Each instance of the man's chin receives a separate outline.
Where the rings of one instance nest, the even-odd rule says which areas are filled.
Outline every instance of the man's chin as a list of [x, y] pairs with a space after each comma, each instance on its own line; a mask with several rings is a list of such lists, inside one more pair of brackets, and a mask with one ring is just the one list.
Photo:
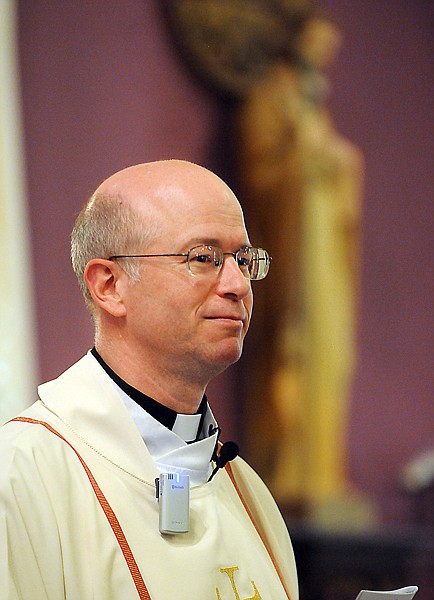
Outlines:
[[240, 340], [231, 340], [216, 346], [210, 360], [220, 372], [224, 370], [239, 360], [241, 356], [243, 344]]

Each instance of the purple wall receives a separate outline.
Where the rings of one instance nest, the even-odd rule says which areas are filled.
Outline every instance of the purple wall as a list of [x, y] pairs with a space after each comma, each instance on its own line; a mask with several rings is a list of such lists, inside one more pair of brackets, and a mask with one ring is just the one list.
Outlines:
[[384, 518], [389, 521], [408, 518], [408, 504], [399, 489], [399, 470], [406, 461], [425, 448], [434, 446], [434, 419], [432, 319], [433, 280], [432, 266], [433, 246], [433, 66], [433, 3], [421, 0], [415, 2], [378, 0], [321, 0], [320, 4], [345, 30], [345, 44], [333, 73], [334, 92], [331, 107], [340, 131], [360, 145], [365, 152], [366, 174], [364, 217], [364, 263], [359, 363], [352, 406], [350, 463], [353, 480], [364, 489], [380, 499]]
[[[101, 180], [116, 170], [133, 163], [169, 157], [185, 158], [213, 167], [219, 120], [225, 108], [221, 101], [199, 85], [179, 59], [158, 12], [158, 0], [102, 0], [61, 3], [36, 0], [19, 0], [20, 43], [27, 170], [36, 293], [41, 381], [55, 376], [92, 345], [92, 328], [69, 265], [69, 233], [80, 206]], [[432, 375], [429, 369], [430, 331], [429, 309], [433, 286], [427, 274], [432, 244], [429, 227], [431, 213], [430, 146], [432, 83], [432, 42], [429, 25], [432, 10], [429, 2], [400, 0], [391, 3], [384, 0], [322, 0], [319, 4], [337, 18], [346, 32], [346, 45], [333, 72], [334, 94], [331, 105], [340, 131], [364, 148], [367, 164], [365, 215], [364, 269], [359, 368], [352, 407], [350, 454], [351, 473], [355, 483], [378, 499], [388, 520], [406, 520], [408, 507], [397, 488], [398, 471], [405, 460], [433, 443]], [[236, 410], [231, 374], [222, 377], [211, 391], [227, 437], [237, 436], [237, 424], [230, 418]]]

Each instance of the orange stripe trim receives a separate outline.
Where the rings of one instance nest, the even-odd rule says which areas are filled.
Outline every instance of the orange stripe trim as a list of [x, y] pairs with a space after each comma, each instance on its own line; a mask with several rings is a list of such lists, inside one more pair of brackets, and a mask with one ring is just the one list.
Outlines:
[[225, 470], [226, 470], [245, 509], [250, 519], [262, 542], [270, 558], [278, 576], [288, 599], [291, 600], [290, 596], [287, 590], [281, 574], [276, 561], [263, 536], [261, 532], [256, 524], [252, 514], [236, 482], [230, 463], [228, 462], [225, 466]]
[[43, 421], [22, 417], [16, 417], [10, 421], [18, 421], [41, 425], [65, 442], [75, 453], [84, 469], [88, 477], [94, 492], [103, 511], [111, 527], [120, 547], [135, 585], [140, 600], [152, 600], [150, 596], [135, 559], [131, 549], [124, 534], [116, 515], [104, 495], [92, 473], [82, 457], [69, 441], [65, 438], [50, 425]]

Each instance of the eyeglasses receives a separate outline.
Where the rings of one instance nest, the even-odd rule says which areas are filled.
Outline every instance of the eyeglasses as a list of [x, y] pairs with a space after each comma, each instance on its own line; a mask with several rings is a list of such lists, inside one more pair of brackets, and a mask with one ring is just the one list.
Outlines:
[[232, 256], [243, 274], [247, 279], [254, 280], [260, 280], [265, 278], [269, 270], [270, 263], [272, 259], [264, 249], [245, 246], [234, 252], [224, 252], [220, 247], [209, 245], [201, 245], [191, 248], [187, 253], [153, 254], [115, 255], [110, 256], [108, 260], [135, 258], [170, 257], [186, 257], [186, 263], [189, 273], [193, 276], [207, 276], [218, 273], [222, 267], [225, 256]]

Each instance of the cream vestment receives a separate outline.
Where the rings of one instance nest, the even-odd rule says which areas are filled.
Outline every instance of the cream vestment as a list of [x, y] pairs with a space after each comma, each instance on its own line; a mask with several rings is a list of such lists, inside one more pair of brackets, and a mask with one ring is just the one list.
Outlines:
[[136, 598], [159, 600], [298, 600], [295, 562], [286, 526], [267, 488], [250, 467], [240, 458], [235, 459], [230, 470], [219, 471], [212, 481], [191, 489], [189, 534], [161, 535], [158, 529], [158, 510], [154, 482], [159, 473], [121, 398], [100, 368], [90, 356], [85, 356], [57, 379], [40, 386], [40, 400], [21, 415], [22, 421], [9, 422], [0, 429], [0, 598], [32, 600], [132, 600]]

